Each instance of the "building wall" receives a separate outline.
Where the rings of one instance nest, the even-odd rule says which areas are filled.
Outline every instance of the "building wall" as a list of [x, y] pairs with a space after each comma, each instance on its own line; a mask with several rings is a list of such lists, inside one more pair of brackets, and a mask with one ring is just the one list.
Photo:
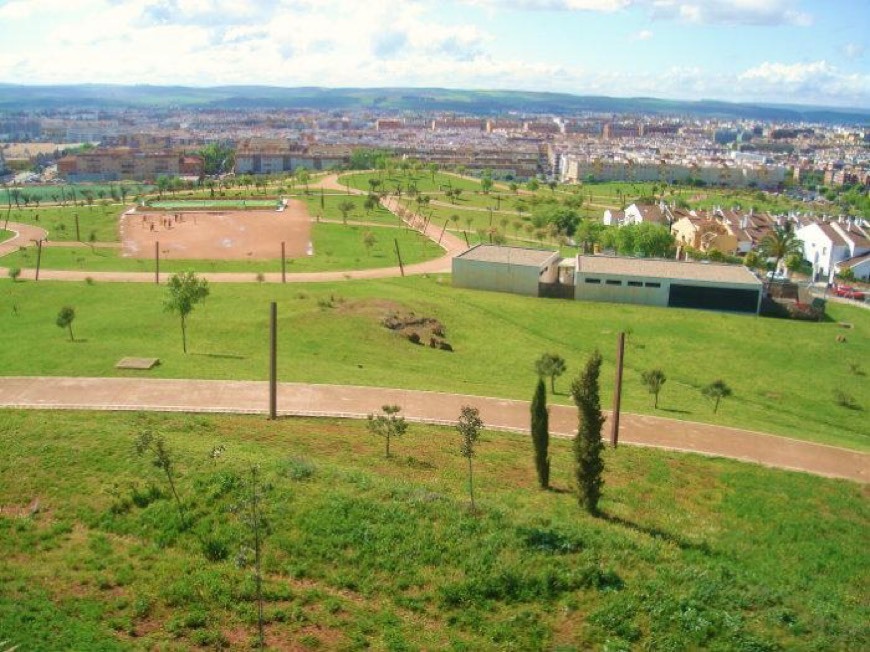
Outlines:
[[481, 261], [469, 260], [459, 257], [453, 259], [452, 272], [454, 286], [465, 288], [504, 292], [529, 296], [538, 296], [538, 285], [540, 280], [549, 279], [559, 258], [558, 254], [554, 253], [551, 259], [544, 265], [540, 267]]
[[[614, 303], [626, 303], [666, 307], [668, 303], [669, 287], [669, 282], [664, 280], [630, 276], [589, 273], [581, 271], [575, 273], [575, 299], [582, 301], [590, 301]], [[618, 280], [621, 285], [614, 285]], [[598, 283], [591, 282], [598, 279]]]
[[[613, 303], [622, 303], [668, 307], [672, 283], [684, 286], [707, 288], [749, 290], [757, 292], [756, 313], [760, 299], [760, 288], [749, 286], [693, 280], [655, 278], [610, 274], [599, 274], [580, 271], [575, 274], [575, 299], [583, 301], [591, 301]], [[589, 282], [596, 279], [597, 283]]]

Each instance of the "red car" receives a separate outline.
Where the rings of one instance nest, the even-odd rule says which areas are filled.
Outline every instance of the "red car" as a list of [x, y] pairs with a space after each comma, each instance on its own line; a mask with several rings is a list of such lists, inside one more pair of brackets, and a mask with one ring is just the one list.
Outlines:
[[861, 300], [865, 300], [865, 293], [851, 286], [835, 285], [833, 288], [834, 294], [839, 297]]

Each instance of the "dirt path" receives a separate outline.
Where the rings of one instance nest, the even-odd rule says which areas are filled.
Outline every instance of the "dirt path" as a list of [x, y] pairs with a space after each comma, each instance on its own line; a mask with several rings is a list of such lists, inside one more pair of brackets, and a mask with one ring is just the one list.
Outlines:
[[[14, 408], [120, 410], [267, 414], [268, 409], [268, 384], [264, 382], [118, 378], [0, 377], [0, 406]], [[768, 466], [867, 483], [870, 479], [870, 454], [733, 428], [672, 420], [651, 416], [622, 413], [620, 427], [620, 443], [726, 457]], [[385, 404], [399, 404], [408, 420], [447, 425], [454, 423], [462, 405], [473, 405], [479, 408], [487, 429], [528, 432], [529, 404], [523, 401], [410, 390], [348, 386], [280, 383], [278, 395], [279, 415], [361, 418]], [[552, 405], [550, 419], [551, 434], [567, 437], [574, 435], [577, 418], [573, 407]]]
[[38, 240], [43, 239], [47, 236], [47, 231], [39, 227], [32, 226], [28, 224], [9, 222], [6, 229], [16, 234], [10, 239], [0, 243], [0, 257], [16, 251], [21, 247], [33, 246], [32, 240]]

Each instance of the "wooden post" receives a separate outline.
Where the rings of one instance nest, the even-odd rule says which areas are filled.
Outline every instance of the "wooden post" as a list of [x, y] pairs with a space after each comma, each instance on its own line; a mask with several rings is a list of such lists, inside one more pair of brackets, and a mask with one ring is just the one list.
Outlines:
[[79, 217], [78, 213], [74, 213], [75, 222], [76, 236], [76, 240], [81, 243], [80, 232]]
[[403, 265], [401, 257], [398, 243], [397, 239], [394, 239], [394, 242], [398, 260], [400, 268], [401, 276], [403, 277], [405, 276], [404, 271]]
[[273, 420], [277, 418], [277, 302], [271, 302], [270, 307], [270, 357], [269, 380], [269, 419]]
[[283, 240], [281, 243], [281, 259], [282, 279], [282, 283], [286, 283], [286, 262], [285, 243]]
[[618, 436], [620, 416], [621, 388], [622, 382], [625, 333], [621, 331], [618, 336], [616, 370], [612, 419], [611, 444], [615, 449], [618, 444]]
[[41, 250], [42, 252], [43, 239], [40, 239], [36, 242], [37, 246], [37, 260], [35, 276], [35, 281], [39, 280], [40, 267], [41, 263]]
[[441, 234], [439, 235], [438, 244], [440, 245], [447, 226], [449, 221], [449, 219], [445, 221], [444, 226], [443, 226]]
[[160, 266], [159, 253], [159, 241], [155, 241], [155, 284], [159, 284], [159, 270]]

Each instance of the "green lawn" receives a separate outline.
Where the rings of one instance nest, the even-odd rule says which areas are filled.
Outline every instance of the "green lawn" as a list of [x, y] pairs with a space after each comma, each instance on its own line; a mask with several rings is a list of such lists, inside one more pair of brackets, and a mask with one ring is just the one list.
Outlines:
[[[133, 182], [117, 183], [93, 183], [50, 185], [38, 185], [18, 187], [18, 191], [42, 202], [51, 202], [58, 203], [76, 201], [84, 203], [86, 199], [86, 192], [90, 192], [95, 202], [104, 199], [111, 199], [111, 193], [113, 189], [121, 196], [120, 192], [122, 188], [127, 190], [127, 201], [132, 201], [133, 196], [142, 192], [149, 192], [154, 186]], [[8, 195], [12, 192], [11, 202], [15, 205], [14, 194], [16, 187], [8, 189], [0, 187], [0, 204], [5, 205], [9, 202]], [[23, 198], [19, 198], [19, 206], [24, 206]]]
[[240, 210], [247, 208], [276, 208], [278, 203], [277, 199], [265, 199], [245, 198], [240, 200], [232, 199], [188, 199], [164, 200], [152, 201], [149, 205], [151, 208], [174, 211], [182, 211], [190, 209], [205, 208], [226, 208]]
[[[118, 226], [120, 216], [128, 206], [117, 204], [111, 204], [107, 206], [96, 204], [92, 206], [80, 207], [45, 206], [18, 210], [13, 208], [8, 221], [34, 225], [48, 230], [48, 239], [58, 241], [75, 241], [79, 239], [87, 243], [92, 231], [99, 242], [113, 242], [119, 239]], [[79, 238], [76, 237], [76, 214], [79, 221]], [[5, 221], [6, 213], [2, 211], [2, 220]]]
[[[383, 458], [383, 441], [367, 433], [363, 423], [326, 420], [148, 414], [0, 411], [0, 506], [0, 631], [6, 644], [24, 649], [122, 650], [131, 649], [251, 648], [257, 609], [252, 575], [234, 562], [249, 537], [231, 508], [243, 501], [252, 463], [268, 488], [261, 504], [270, 526], [263, 548], [266, 637], [272, 649], [480, 650], [693, 649], [748, 650], [809, 649], [861, 650], [870, 647], [867, 532], [870, 510], [860, 485], [715, 459], [627, 447], [607, 451], [602, 519], [580, 513], [574, 495], [569, 442], [557, 441], [551, 447], [553, 492], [537, 490], [527, 436], [483, 432], [474, 463], [478, 514], [467, 511], [466, 466], [454, 430], [416, 425], [392, 446], [394, 458]], [[183, 528], [161, 471], [134, 453], [133, 439], [145, 429], [164, 434], [173, 457], [178, 492], [185, 505], [189, 526]], [[28, 518], [26, 507], [38, 496], [40, 511]], [[218, 444], [226, 450], [217, 460], [207, 455]]]
[[0, 228], [0, 244], [11, 238], [15, 236], [14, 232], [6, 230]]
[[[329, 224], [314, 224], [312, 228], [314, 256], [288, 259], [288, 272], [333, 271], [397, 266], [394, 239], [398, 240], [404, 263], [411, 264], [439, 257], [444, 251], [430, 240], [408, 229]], [[40, 265], [44, 269], [61, 269], [95, 271], [136, 271], [151, 272], [154, 268], [154, 260], [123, 257], [120, 249], [82, 247], [43, 247]], [[193, 270], [200, 272], [243, 272], [260, 273], [281, 271], [280, 256], [272, 260], [209, 261], [205, 260], [161, 260], [161, 271], [170, 272]], [[35, 268], [37, 251], [31, 247], [0, 258], [0, 265], [8, 267]], [[377, 239], [369, 252], [365, 247], [363, 234], [370, 230]]]
[[384, 172], [372, 171], [373, 172], [351, 173], [342, 175], [338, 178], [338, 182], [360, 190], [369, 191], [371, 187], [368, 179], [377, 179], [382, 183], [376, 190], [394, 193], [397, 186], [401, 186], [403, 192], [407, 191], [408, 187], [413, 184], [419, 192], [442, 191], [448, 187], [459, 188], [465, 191], [480, 190], [480, 181], [437, 172], [434, 176], [427, 172], [421, 172], [414, 174], [398, 171], [388, 174]]
[[[113, 367], [124, 356], [154, 356], [162, 360], [150, 377], [264, 379], [268, 370], [266, 336], [269, 301], [279, 302], [280, 380], [401, 387], [530, 399], [535, 380], [533, 361], [547, 350], [561, 354], [568, 362], [567, 375], [557, 381], [558, 401], [568, 403], [567, 387], [591, 351], [598, 347], [604, 354], [602, 397], [609, 406], [617, 332], [629, 328], [623, 406], [628, 411], [736, 426], [870, 451], [866, 412], [870, 407], [870, 383], [866, 383], [866, 360], [870, 359], [870, 312], [839, 304], [829, 304], [830, 323], [808, 323], [699, 311], [541, 299], [452, 288], [448, 277], [413, 278], [303, 285], [214, 284], [210, 298], [189, 317], [189, 331], [193, 355], [182, 355], [178, 321], [162, 310], [165, 289], [151, 285], [63, 283], [0, 280], [0, 328], [10, 345], [0, 348], [0, 375], [130, 375]], [[394, 309], [440, 319], [454, 353], [414, 345], [381, 326], [381, 318]], [[735, 391], [715, 415], [699, 389], [720, 377]], [[640, 379], [641, 371], [660, 367], [668, 377], [656, 411]], [[71, 344], [54, 322], [58, 311], [65, 304], [76, 308], [76, 334], [87, 342]], [[846, 391], [862, 409], [848, 409], [835, 402], [835, 391]]]
[[354, 207], [347, 214], [347, 221], [368, 222], [396, 226], [403, 224], [399, 218], [379, 204], [371, 210], [366, 210], [364, 205], [366, 198], [358, 195], [332, 194], [323, 194], [322, 201], [319, 192], [309, 195], [301, 195], [296, 198], [304, 202], [310, 215], [328, 220], [343, 220], [343, 216], [338, 207], [345, 202], [350, 202]]

